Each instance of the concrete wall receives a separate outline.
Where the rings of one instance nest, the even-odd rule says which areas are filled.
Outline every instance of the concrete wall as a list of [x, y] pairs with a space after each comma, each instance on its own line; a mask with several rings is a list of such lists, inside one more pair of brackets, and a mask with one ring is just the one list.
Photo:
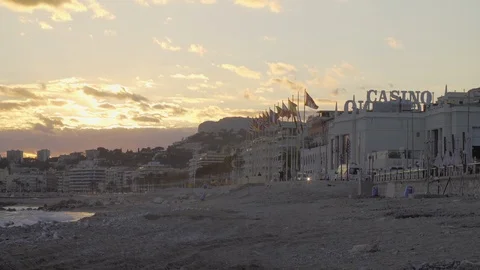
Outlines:
[[[411, 150], [412, 146], [412, 137], [414, 142], [413, 147], [416, 151], [425, 149], [425, 119], [423, 113], [418, 113], [404, 112], [400, 113], [370, 112], [360, 111], [357, 115], [349, 114], [344, 114], [337, 117], [331, 124], [329, 128], [330, 134], [330, 140], [340, 137], [347, 134], [350, 136], [351, 148], [350, 161], [358, 164], [365, 169], [368, 163], [367, 156], [370, 153], [375, 151], [396, 150], [402, 148]], [[338, 167], [336, 156], [334, 159], [335, 164], [334, 169]], [[340, 143], [339, 154], [344, 151]], [[413, 135], [412, 132], [412, 117], [413, 119]]]
[[414, 190], [414, 194], [426, 194], [428, 189], [430, 194], [443, 194], [444, 190], [446, 195], [480, 195], [480, 175], [467, 175], [469, 176], [446, 177], [438, 178], [438, 181], [430, 182], [428, 187], [426, 180], [417, 180], [393, 181], [373, 184], [378, 187], [379, 195], [391, 198], [403, 197], [407, 186], [412, 186]]

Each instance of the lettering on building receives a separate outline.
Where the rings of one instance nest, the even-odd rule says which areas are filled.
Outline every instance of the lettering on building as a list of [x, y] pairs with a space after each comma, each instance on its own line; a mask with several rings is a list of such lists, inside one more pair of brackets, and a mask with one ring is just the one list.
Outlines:
[[376, 90], [372, 89], [367, 91], [366, 101], [362, 100], [357, 101], [353, 100], [346, 100], [344, 107], [344, 111], [348, 113], [349, 108], [362, 110], [363, 108], [369, 109], [374, 102], [405, 101], [410, 101], [417, 107], [415, 108], [420, 108], [422, 104], [428, 105], [432, 103], [433, 99], [433, 94], [428, 91], [417, 91], [395, 90], [390, 91], [382, 90]]

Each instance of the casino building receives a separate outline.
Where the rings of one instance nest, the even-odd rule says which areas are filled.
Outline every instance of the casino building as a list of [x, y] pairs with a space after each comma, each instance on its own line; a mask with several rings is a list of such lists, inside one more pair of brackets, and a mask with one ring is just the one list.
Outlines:
[[[358, 106], [354, 99], [346, 102], [343, 113], [336, 113], [334, 118], [329, 123], [329, 143], [326, 155], [328, 156], [328, 168], [330, 177], [341, 164], [356, 164], [366, 172], [373, 170], [387, 170], [393, 167], [406, 169], [418, 167], [452, 165], [472, 162], [473, 158], [480, 159], [480, 94], [480, 89], [473, 89], [468, 92], [448, 92], [446, 87], [444, 96], [438, 98], [437, 102], [432, 103], [429, 94], [414, 92], [418, 98], [384, 101], [371, 100], [367, 95], [367, 102], [362, 106]], [[391, 164], [384, 159], [389, 159]]]
[[[242, 177], [259, 173], [266, 176], [266, 181], [276, 179], [276, 172], [283, 168], [292, 170], [292, 174], [305, 173], [316, 179], [332, 179], [340, 166], [348, 164], [360, 168], [366, 176], [371, 172], [394, 169], [423, 168], [467, 164], [480, 159], [480, 87], [463, 92], [449, 92], [446, 86], [444, 95], [434, 100], [433, 93], [425, 91], [386, 91], [368, 90], [365, 101], [353, 99], [346, 102], [341, 111], [336, 104], [334, 111], [321, 111], [307, 120], [304, 132], [289, 133], [286, 137], [285, 132], [264, 139], [258, 138], [247, 143], [241, 151], [242, 161], [238, 169]], [[296, 164], [296, 149], [298, 149], [298, 165], [285, 165], [286, 156]]]

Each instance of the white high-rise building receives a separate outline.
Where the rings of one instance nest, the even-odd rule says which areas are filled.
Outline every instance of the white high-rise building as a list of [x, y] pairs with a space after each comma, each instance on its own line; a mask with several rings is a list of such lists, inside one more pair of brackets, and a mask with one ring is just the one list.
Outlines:
[[23, 162], [23, 151], [19, 150], [11, 150], [7, 151], [7, 158], [10, 162], [19, 163]]
[[42, 149], [42, 150], [37, 151], [37, 160], [44, 162], [46, 162], [50, 157], [50, 150], [46, 149]]

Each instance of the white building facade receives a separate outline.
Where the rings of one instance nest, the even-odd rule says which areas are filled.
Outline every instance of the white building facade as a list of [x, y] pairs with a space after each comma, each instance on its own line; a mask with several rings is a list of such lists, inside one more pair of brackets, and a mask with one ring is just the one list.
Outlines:
[[[433, 103], [434, 94], [427, 91], [402, 91], [398, 90], [386, 91], [368, 90], [366, 102], [353, 99], [346, 102], [341, 113], [336, 108], [333, 114], [324, 119], [324, 128], [308, 134], [311, 138], [308, 144], [301, 143], [303, 134], [293, 135], [294, 147], [302, 146], [300, 161], [301, 171], [310, 175], [315, 179], [332, 179], [340, 166], [351, 165], [361, 169], [363, 176], [375, 171], [422, 168], [464, 164], [473, 162], [475, 158], [480, 159], [480, 89], [473, 89], [467, 92], [449, 92], [445, 88], [445, 94]], [[271, 161], [278, 159], [283, 143], [276, 141], [270, 144], [264, 140], [256, 143], [248, 142], [242, 150], [243, 154], [239, 176], [267, 173], [269, 180], [276, 178], [269, 172], [278, 170], [278, 164]], [[313, 127], [307, 123], [307, 129]]]
[[50, 157], [50, 150], [46, 149], [42, 149], [42, 150], [37, 151], [37, 160], [44, 162], [46, 162]]

